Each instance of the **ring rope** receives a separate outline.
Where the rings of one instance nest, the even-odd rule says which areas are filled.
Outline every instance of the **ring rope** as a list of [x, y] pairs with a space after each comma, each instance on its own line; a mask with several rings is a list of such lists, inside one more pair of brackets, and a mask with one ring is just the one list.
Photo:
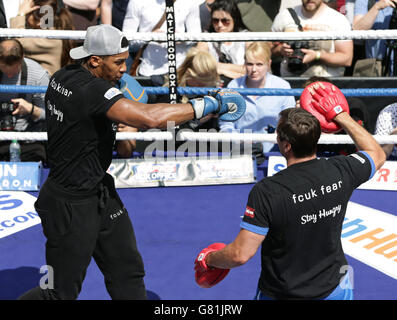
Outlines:
[[[177, 141], [194, 141], [211, 142], [215, 141], [220, 142], [266, 142], [277, 143], [277, 134], [253, 133], [236, 133], [214, 132], [191, 132], [182, 130], [177, 133], [176, 137]], [[116, 140], [130, 140], [153, 141], [158, 141], [173, 140], [175, 136], [173, 132], [167, 131], [149, 131], [143, 132], [120, 132], [116, 133]], [[14, 132], [0, 131], [0, 141], [5, 140], [15, 140], [24, 141], [28, 140], [43, 141], [47, 140], [47, 132]], [[320, 136], [319, 144], [352, 144], [353, 142], [350, 136], [346, 135], [323, 134]], [[379, 144], [397, 144], [397, 135], [391, 135], [387, 136], [379, 135], [372, 135]]]
[[[204, 41], [218, 42], [227, 41], [282, 41], [305, 40], [345, 40], [362, 39], [360, 40], [372, 39], [376, 40], [381, 39], [397, 39], [397, 30], [387, 29], [389, 30], [353, 30], [341, 33], [337, 31], [318, 31], [296, 32], [240, 32], [218, 33], [175, 33], [175, 41], [193, 41], [191, 42]], [[82, 40], [85, 39], [86, 31], [68, 30], [56, 30], [26, 29], [0, 28], [0, 37], [23, 38], [37, 38], [60, 39]], [[167, 42], [167, 33], [148, 33], [124, 31], [125, 35], [129, 41], [162, 42]]]
[[[234, 88], [234, 90], [245, 96], [250, 95], [263, 96], [267, 95], [272, 96], [300, 96], [303, 90], [304, 89], [291, 89], [263, 88], [259, 89], [249, 88]], [[360, 97], [381, 96], [397, 96], [397, 88], [358, 88], [356, 89], [341, 89], [342, 93], [347, 97], [354, 96]], [[48, 87], [42, 86], [12, 85], [11, 85], [0, 85], [0, 93], [45, 93]], [[189, 87], [178, 87], [177, 90], [180, 95], [207, 95], [209, 91], [217, 88]], [[164, 95], [169, 94], [169, 89], [166, 87], [144, 87], [147, 94]]]
[[[311, 31], [307, 32], [257, 32], [223, 33], [175, 33], [175, 41], [266, 41], [318, 40], [387, 39], [397, 39], [397, 30], [356, 30], [343, 33]], [[203, 133], [180, 131], [177, 136], [179, 140], [208, 141], [259, 141], [276, 143], [276, 134], [218, 133]], [[64, 39], [80, 40], [85, 39], [86, 31], [26, 29], [20, 29], [0, 28], [0, 37]], [[147, 132], [128, 133], [120, 132], [116, 134], [116, 140], [126, 140], [131, 139], [148, 141], [161, 140], [171, 140], [175, 138], [172, 132]], [[47, 132], [8, 132], [0, 131], [0, 140], [32, 140], [47, 141]], [[243, 95], [284, 95], [299, 96], [303, 89], [236, 89]], [[397, 89], [382, 89], [341, 89], [346, 96], [397, 96]], [[162, 33], [152, 33], [130, 32], [124, 32], [128, 40], [167, 42], [167, 35]], [[0, 85], [0, 92], [45, 93], [48, 87], [30, 86], [20, 86]], [[322, 134], [319, 141], [320, 144], [354, 143], [349, 135], [338, 135]], [[211, 88], [193, 88], [177, 87], [179, 94], [206, 94]], [[397, 143], [397, 136], [373, 136], [381, 144]], [[167, 94], [169, 89], [161, 87], [145, 87], [147, 94]]]

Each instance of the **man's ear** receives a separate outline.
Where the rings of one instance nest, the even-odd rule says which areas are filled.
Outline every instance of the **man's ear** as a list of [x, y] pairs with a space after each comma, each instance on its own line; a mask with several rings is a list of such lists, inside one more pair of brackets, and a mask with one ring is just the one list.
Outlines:
[[286, 154], [292, 151], [291, 144], [287, 141], [284, 140], [279, 143], [279, 148], [281, 148], [282, 154]]
[[89, 65], [90, 63], [91, 67], [95, 68], [99, 67], [102, 63], [102, 57], [98, 56], [92, 55], [89, 60]]

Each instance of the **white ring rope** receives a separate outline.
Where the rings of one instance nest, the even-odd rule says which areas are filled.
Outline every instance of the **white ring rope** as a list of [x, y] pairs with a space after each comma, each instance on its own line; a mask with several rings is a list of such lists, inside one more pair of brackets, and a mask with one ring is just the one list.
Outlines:
[[[397, 30], [355, 30], [342, 33], [333, 31], [318, 31], [296, 32], [243, 32], [221, 33], [175, 33], [175, 41], [212, 41], [216, 42], [221, 41], [279, 41], [302, 40], [332, 40], [371, 39], [397, 39]], [[82, 40], [85, 38], [86, 31], [66, 30], [20, 29], [0, 28], [0, 37], [33, 38], [63, 39]], [[133, 32], [125, 31], [124, 33], [128, 40], [141, 41], [146, 41], [167, 42], [167, 33], [151, 33]]]
[[[250, 142], [254, 141], [259, 142], [268, 142], [277, 143], [276, 138], [276, 134], [242, 133], [207, 132], [191, 132], [181, 130], [176, 135], [177, 141], [211, 141]], [[132, 133], [128, 132], [118, 132], [116, 135], [116, 140], [130, 140], [153, 141], [173, 140], [174, 136], [173, 132], [167, 131], [154, 132], [149, 131], [145, 132], [136, 132]], [[12, 132], [0, 131], [0, 140], [11, 140], [15, 139], [21, 141], [31, 140], [40, 141], [47, 141], [47, 132]], [[353, 142], [349, 135], [322, 134], [319, 141], [319, 144], [352, 144]], [[382, 136], [380, 135], [372, 135], [379, 144], [397, 144], [397, 135]]]

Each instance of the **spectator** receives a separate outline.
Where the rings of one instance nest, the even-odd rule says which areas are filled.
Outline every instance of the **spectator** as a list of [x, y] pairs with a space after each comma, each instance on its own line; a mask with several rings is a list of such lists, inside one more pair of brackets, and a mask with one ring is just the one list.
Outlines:
[[[248, 129], [255, 133], [273, 133], [277, 124], [279, 112], [284, 109], [291, 107], [295, 107], [295, 99], [291, 96], [245, 96], [246, 104], [246, 112], [240, 119], [235, 122], [229, 122], [219, 121], [220, 130], [223, 132], [242, 132]], [[246, 75], [230, 82], [228, 87], [233, 88], [253, 88], [257, 89], [266, 88], [278, 88], [291, 89], [290, 84], [286, 81], [269, 73], [271, 66], [271, 53], [270, 44], [263, 42], [253, 42], [247, 49], [245, 55], [245, 61]], [[274, 147], [273, 143], [266, 142], [253, 145], [254, 152], [260, 157], [258, 161], [263, 160], [263, 153], [269, 152]]]
[[[177, 70], [177, 82], [178, 87], [203, 87], [214, 88], [219, 86], [220, 80], [217, 70], [217, 63], [214, 57], [209, 52], [202, 51], [194, 47], [189, 49], [183, 62]], [[185, 103], [193, 97], [190, 96], [183, 96], [180, 102]], [[168, 76], [166, 76], [165, 86], [168, 86]]]
[[205, 0], [204, 2], [200, 4], [199, 8], [200, 12], [200, 16], [201, 26], [202, 32], [209, 32], [209, 31], [211, 24], [211, 7], [212, 3], [216, 0]]
[[271, 31], [271, 26], [275, 17], [278, 13], [280, 9], [281, 0], [274, 0], [270, 1], [266, 0], [236, 0], [236, 2], [242, 17], [242, 21], [249, 31], [256, 32], [267, 32]]
[[112, 25], [116, 27], [120, 30], [122, 29], [122, 24], [125, 16], [126, 10], [128, 4], [128, 0], [101, 0], [99, 8], [99, 14], [96, 14], [99, 16], [101, 24], [108, 24]]
[[[345, 68], [351, 65], [353, 54], [353, 42], [350, 40], [329, 40], [325, 41], [299, 41], [275, 43], [272, 52], [274, 56], [283, 56], [280, 69], [281, 76], [322, 76], [326, 77], [331, 76], [343, 76]], [[302, 4], [293, 8], [301, 25], [299, 29], [299, 24], [295, 22], [291, 12], [287, 9], [280, 12], [276, 17], [271, 30], [275, 32], [302, 31], [338, 31], [342, 33], [351, 30], [350, 24], [345, 16], [330, 8], [321, 0], [302, 0]], [[300, 51], [304, 54], [299, 55]]]
[[[122, 1], [105, 0], [101, 0], [100, 3], [100, 19], [102, 24], [108, 24], [113, 25], [112, 21], [113, 21], [112, 11], [113, 3], [115, 4], [119, 2], [123, 2], [124, 3], [126, 2], [125, 7], [128, 3], [128, 1]], [[123, 14], [122, 16], [122, 20], [124, 18]]]
[[[67, 9], [63, 8], [58, 11], [58, 5], [56, 0], [23, 0], [19, 7], [17, 16], [11, 19], [11, 28], [47, 29], [68, 30], [73, 29], [72, 20], [71, 16]], [[40, 38], [20, 38], [19, 40], [23, 46], [25, 56], [37, 62], [52, 75], [57, 70], [71, 62], [69, 55], [69, 51], [75, 43], [71, 40], [67, 40]]]
[[346, 0], [345, 3], [344, 13], [346, 17], [349, 21], [351, 26], [353, 26], [354, 13], [355, 1], [356, 0]]
[[7, 21], [7, 17], [5, 8], [2, 0], [0, 2], [0, 28], [7, 28], [8, 26]]
[[[214, 55], [218, 62], [218, 71], [225, 86], [233, 79], [243, 76], [245, 74], [244, 61], [244, 56], [247, 43], [236, 41], [233, 42], [200, 42], [197, 46], [200, 50], [207, 51]], [[237, 5], [234, 0], [216, 0], [211, 6], [211, 15], [212, 23], [209, 32], [236, 32], [247, 31], [244, 25]]]
[[301, 4], [301, 0], [281, 0], [280, 11], [284, 10], [284, 9], [297, 6]]
[[329, 6], [331, 8], [341, 13], [343, 13], [338, 10], [339, 9], [338, 6], [337, 0], [323, 0], [325, 4]]
[[63, 2], [72, 14], [73, 20], [74, 30], [86, 30], [90, 26], [96, 25], [98, 23], [98, 19], [100, 15], [100, 0], [87, 0], [83, 1], [79, 0], [63, 0]]
[[[397, 135], [397, 103], [393, 103], [384, 108], [379, 114], [377, 118], [375, 130], [375, 135]], [[397, 149], [396, 144], [386, 144], [381, 146], [386, 154], [387, 158], [394, 160], [397, 160]]]
[[[165, 13], [165, 0], [148, 0], [144, 1], [138, 0], [130, 0], [128, 4], [126, 15], [123, 24], [123, 32], [166, 32], [166, 25], [164, 22], [157, 30], [152, 30], [159, 22]], [[143, 53], [141, 62], [137, 70], [137, 76], [151, 77], [154, 85], [164, 85], [164, 75], [168, 73], [168, 61], [167, 56], [166, 43], [160, 43], [150, 42], [145, 49]], [[175, 32], [193, 32], [200, 33], [201, 29], [198, 5], [195, 1], [187, 0], [175, 1], [174, 5], [175, 17]], [[186, 43], [176, 43], [176, 64], [178, 68], [183, 61], [190, 45]], [[133, 41], [133, 45], [138, 43]]]
[[[354, 46], [353, 47], [353, 57], [352, 61], [351, 66], [345, 69], [345, 76], [353, 76], [354, 67], [357, 61], [361, 59], [365, 59], [365, 40], [358, 39], [354, 39], [353, 42]], [[341, 13], [345, 15], [349, 22], [352, 27], [353, 27], [355, 0], [337, 0], [337, 10]]]
[[10, 20], [11, 18], [16, 16], [18, 12], [19, 4], [20, 1], [10, 0], [4, 0], [0, 1], [0, 11], [1, 19], [0, 24], [1, 22], [1, 28], [5, 28], [10, 27]]
[[[356, 0], [354, 9], [353, 30], [372, 30], [393, 29], [397, 29], [397, 20], [391, 26], [393, 10], [397, 3], [393, 0], [380, 0], [375, 2], [374, 0]], [[368, 39], [365, 43], [365, 54], [366, 58], [373, 58], [381, 61], [384, 60], [383, 64], [389, 63], [385, 71], [389, 75], [394, 75], [392, 68], [392, 62], [394, 58], [394, 52], [390, 50], [390, 57], [387, 53], [387, 46], [394, 43], [386, 40], [376, 40]]]
[[[23, 48], [20, 42], [16, 39], [6, 39], [0, 41], [0, 57], [1, 85], [15, 85], [48, 86], [49, 80], [49, 73], [44, 69], [35, 61], [23, 56]], [[1, 114], [0, 125], [0, 130], [19, 131], [43, 131], [45, 115], [44, 106], [44, 93], [28, 94], [6, 93], [0, 93], [0, 99], [2, 106], [6, 103], [14, 105], [12, 113], [3, 111]], [[26, 141], [21, 143], [21, 161], [45, 161], [45, 146], [40, 142], [30, 142]], [[0, 144], [0, 157], [1, 161], [9, 161], [9, 141], [2, 141]]]
[[355, 0], [327, 0], [329, 1], [325, 1], [328, 6], [334, 9], [342, 14], [346, 16], [352, 26], [354, 11], [354, 6]]

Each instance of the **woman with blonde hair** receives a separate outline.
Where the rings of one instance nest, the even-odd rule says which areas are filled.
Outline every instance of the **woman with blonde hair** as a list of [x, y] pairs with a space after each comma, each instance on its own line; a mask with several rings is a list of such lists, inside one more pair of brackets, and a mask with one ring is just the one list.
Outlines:
[[[274, 129], [277, 125], [279, 112], [284, 109], [291, 107], [295, 107], [295, 100], [293, 96], [257, 96], [245, 96], [246, 104], [246, 112], [239, 120], [232, 122], [219, 121], [220, 130], [223, 132], [242, 132], [245, 130], [250, 130], [254, 133], [273, 133]], [[245, 53], [245, 63], [246, 75], [231, 81], [228, 86], [230, 88], [251, 88], [255, 89], [268, 88], [275, 88], [290, 89], [291, 87], [289, 83], [281, 78], [271, 74], [271, 50], [270, 45], [266, 42], [253, 42], [248, 47]], [[265, 153], [271, 151], [275, 144], [265, 142], [256, 146], [262, 149], [260, 153]]]
[[214, 57], [210, 53], [201, 51], [193, 46], [187, 53], [183, 63], [181, 65], [177, 70], [178, 86], [205, 87], [215, 87], [219, 86], [220, 80], [219, 76], [217, 72], [217, 63]]
[[[209, 53], [198, 49], [195, 46], [189, 49], [183, 62], [177, 70], [177, 83], [178, 87], [205, 87], [212, 88], [219, 87], [220, 79], [217, 69], [217, 62], [213, 56]], [[186, 96], [181, 97], [181, 102], [186, 103], [192, 96]], [[168, 75], [165, 79], [164, 87], [169, 85]]]
[[[177, 70], [177, 87], [196, 87], [215, 88], [220, 86], [220, 78], [217, 69], [217, 61], [211, 54], [205, 51], [202, 51], [195, 47], [189, 49], [183, 62]], [[218, 121], [210, 115], [199, 121], [191, 121], [186, 125], [190, 128], [195, 130], [199, 127], [209, 129], [213, 128], [218, 130]], [[181, 103], [187, 103], [187, 101], [200, 95], [183, 95], [179, 99]], [[169, 79], [166, 75], [164, 87], [169, 85]], [[162, 102], [161, 100], [156, 102]]]

